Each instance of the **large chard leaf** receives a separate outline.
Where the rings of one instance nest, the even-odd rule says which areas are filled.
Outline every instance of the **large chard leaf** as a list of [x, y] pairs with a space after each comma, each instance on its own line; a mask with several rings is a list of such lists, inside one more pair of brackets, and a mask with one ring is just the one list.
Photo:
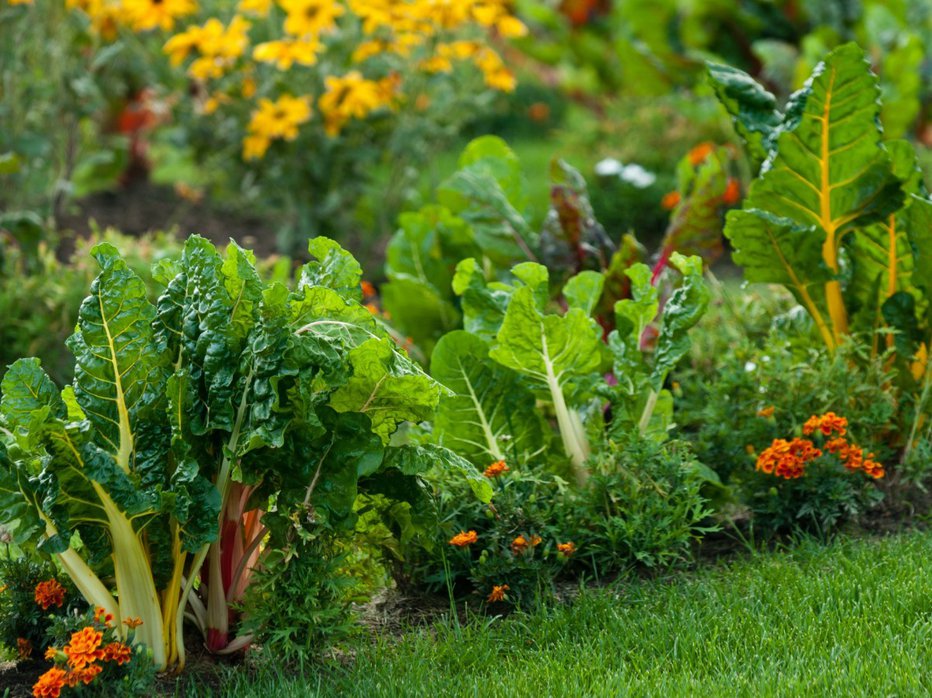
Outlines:
[[347, 382], [332, 394], [329, 405], [338, 412], [359, 412], [369, 416], [373, 430], [386, 443], [399, 424], [405, 421], [419, 422], [429, 419], [438, 403], [442, 389], [438, 384], [395, 350], [390, 340], [370, 339], [349, 352], [348, 358], [352, 374]]
[[[918, 294], [918, 289], [913, 281], [914, 255], [910, 241], [923, 226], [921, 208], [929, 205], [927, 200], [917, 195], [923, 190], [922, 175], [917, 165], [915, 152], [912, 145], [905, 141], [891, 141], [886, 145], [890, 151], [894, 175], [903, 182], [903, 186], [909, 195], [903, 207], [880, 222], [867, 226], [847, 238], [847, 249], [852, 265], [851, 277], [845, 289], [845, 300], [867, 328], [876, 328], [882, 321], [882, 307], [887, 300], [900, 292]], [[918, 207], [915, 216], [910, 212], [914, 204]]]
[[134, 468], [135, 442], [140, 421], [163, 404], [164, 388], [168, 375], [168, 356], [156, 342], [152, 324], [157, 312], [147, 299], [145, 284], [125, 263], [111, 244], [103, 243], [91, 250], [101, 267], [101, 273], [92, 284], [91, 293], [80, 306], [77, 330], [67, 342], [76, 359], [74, 389], [78, 403], [124, 471]]
[[540, 243], [542, 260], [552, 269], [564, 270], [569, 274], [587, 269], [600, 270], [607, 267], [615, 247], [602, 225], [596, 220], [588, 195], [585, 181], [579, 172], [561, 160], [555, 158], [550, 166], [551, 186], [551, 204], [543, 225]]
[[565, 451], [570, 460], [578, 483], [583, 484], [588, 476], [585, 463], [590, 454], [589, 439], [576, 407], [585, 405], [605, 363], [605, 350], [601, 340], [601, 327], [580, 308], [571, 308], [563, 315], [544, 315], [538, 307], [532, 287], [525, 286], [515, 290], [490, 355], [496, 361], [530, 379], [532, 385], [548, 397], [553, 405]]
[[477, 498], [482, 502], [487, 503], [491, 501], [493, 493], [491, 484], [474, 465], [447, 448], [432, 444], [408, 445], [388, 448], [383, 465], [386, 470], [395, 470], [406, 479], [407, 483], [413, 484], [412, 479], [434, 469], [442, 469], [462, 476], [466, 481]]
[[460, 169], [438, 189], [438, 200], [453, 213], [467, 222], [472, 228], [476, 243], [484, 255], [500, 266], [506, 266], [522, 259], [533, 259], [538, 238], [524, 219], [523, 212], [527, 202], [519, 164], [514, 154], [502, 140], [493, 136], [486, 136], [473, 141], [460, 158]]
[[483, 468], [492, 462], [502, 459], [524, 462], [544, 448], [544, 432], [540, 417], [535, 408], [535, 397], [521, 382], [518, 374], [499, 365], [488, 357], [490, 344], [479, 337], [461, 330], [448, 333], [438, 342], [431, 359], [431, 375], [453, 393], [441, 398], [434, 421], [434, 432], [438, 442]]
[[[746, 273], [750, 281], [765, 281], [777, 274], [792, 280], [791, 287], [813, 316], [829, 346], [835, 346], [848, 329], [848, 319], [841, 292], [839, 251], [842, 238], [854, 229], [880, 221], [898, 209], [903, 200], [898, 179], [893, 175], [877, 123], [879, 111], [877, 82], [857, 45], [849, 44], [833, 51], [816, 69], [804, 88], [792, 97], [772, 151], [760, 176], [752, 185], [742, 213], [730, 215], [725, 232], [737, 250], [736, 260], [760, 259]], [[811, 290], [821, 261], [830, 277], [824, 283], [825, 311]], [[759, 273], [768, 264], [785, 267], [781, 272]], [[821, 260], [813, 256], [814, 243], [802, 239], [816, 236]], [[795, 262], [803, 263], [803, 268], [790, 266]]]

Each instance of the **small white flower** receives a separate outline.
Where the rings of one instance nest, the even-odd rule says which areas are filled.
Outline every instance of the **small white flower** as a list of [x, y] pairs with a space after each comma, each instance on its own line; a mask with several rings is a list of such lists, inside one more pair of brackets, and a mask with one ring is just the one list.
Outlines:
[[625, 168], [623, 164], [618, 160], [614, 158], [605, 158], [597, 163], [595, 166], [595, 171], [598, 176], [607, 176], [620, 175]]
[[621, 179], [637, 188], [643, 189], [652, 185], [656, 180], [656, 175], [637, 164], [632, 164], [624, 167], [619, 174]]
[[756, 370], [757, 366], [757, 364], [751, 361], [747, 361], [744, 367], [744, 368], [746, 372], [752, 372]]

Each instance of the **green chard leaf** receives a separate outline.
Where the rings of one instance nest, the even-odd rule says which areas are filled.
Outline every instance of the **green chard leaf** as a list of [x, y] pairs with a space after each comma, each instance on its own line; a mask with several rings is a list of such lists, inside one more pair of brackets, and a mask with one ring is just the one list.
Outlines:
[[329, 405], [338, 412], [361, 412], [370, 418], [373, 430], [387, 444], [391, 435], [401, 423], [407, 421], [420, 422], [430, 418], [439, 401], [442, 388], [414, 364], [396, 351], [391, 341], [386, 339], [370, 339], [349, 352], [348, 359], [353, 373], [347, 382], [332, 394]]
[[482, 469], [501, 458], [523, 463], [544, 449], [544, 431], [540, 416], [535, 407], [535, 396], [522, 383], [517, 373], [501, 366], [488, 357], [490, 344], [476, 335], [460, 330], [446, 334], [438, 343], [431, 358], [431, 375], [453, 393], [441, 397], [434, 420], [434, 436], [439, 444], [451, 449]]
[[706, 63], [710, 82], [719, 100], [731, 116], [738, 135], [743, 139], [752, 158], [759, 164], [767, 158], [782, 120], [782, 116], [777, 108], [776, 98], [746, 73], [734, 67], [712, 63]]
[[353, 300], [361, 300], [361, 291], [362, 269], [357, 260], [334, 240], [321, 236], [308, 240], [308, 252], [317, 259], [302, 266], [298, 274], [297, 285], [299, 289], [309, 286], [321, 286], [330, 288]]

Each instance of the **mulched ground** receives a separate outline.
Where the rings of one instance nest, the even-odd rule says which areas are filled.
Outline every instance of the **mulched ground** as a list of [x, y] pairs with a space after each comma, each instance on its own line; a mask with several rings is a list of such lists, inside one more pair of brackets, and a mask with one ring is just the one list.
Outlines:
[[[83, 237], [91, 232], [91, 221], [101, 228], [113, 227], [128, 235], [137, 236], [152, 230], [175, 230], [182, 236], [194, 233], [200, 234], [216, 243], [225, 244], [231, 237], [241, 245], [254, 250], [261, 258], [277, 252], [275, 233], [269, 222], [261, 217], [211, 204], [205, 200], [194, 202], [181, 197], [173, 188], [141, 181], [116, 190], [98, 193], [73, 203], [67, 213], [59, 221], [59, 227]], [[59, 253], [66, 258], [71, 250], [65, 245]]]

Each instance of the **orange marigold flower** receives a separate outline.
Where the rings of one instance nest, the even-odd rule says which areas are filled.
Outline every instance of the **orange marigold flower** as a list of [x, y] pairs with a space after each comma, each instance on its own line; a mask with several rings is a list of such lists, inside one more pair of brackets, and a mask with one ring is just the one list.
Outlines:
[[873, 460], [873, 454], [870, 454], [868, 458], [864, 460], [862, 468], [867, 475], [875, 479], [880, 479], [884, 477], [885, 471], [882, 464]]
[[[74, 669], [71, 673], [69, 684], [73, 686], [80, 682], [85, 685], [89, 685], [93, 681], [96, 676], [102, 672], [103, 668], [100, 664], [91, 664], [78, 669]], [[72, 685], [71, 681], [75, 681]]]
[[90, 627], [86, 627], [81, 630], [72, 634], [69, 644], [64, 647], [63, 651], [68, 658], [69, 665], [76, 669], [81, 669], [103, 658], [103, 652], [100, 648], [103, 636], [102, 632]]
[[825, 437], [835, 433], [839, 436], [845, 436], [848, 424], [848, 420], [844, 417], [839, 416], [832, 412], [828, 412], [821, 416], [813, 415], [807, 420], [803, 427], [803, 434], [810, 435], [819, 430]]
[[701, 164], [715, 149], [715, 144], [711, 142], [707, 141], [696, 146], [689, 151], [688, 156], [691, 165], [695, 167]]
[[512, 552], [517, 555], [522, 553], [529, 549], [538, 545], [542, 540], [540, 536], [534, 535], [527, 539], [523, 535], [519, 535], [512, 541], [511, 546]]
[[494, 603], [504, 601], [506, 598], [506, 592], [510, 589], [509, 585], [505, 584], [503, 585], [494, 585], [491, 592], [487, 598], [488, 603]]
[[487, 478], [495, 478], [510, 470], [504, 460], [498, 460], [490, 465], [484, 470], [483, 475]]
[[17, 652], [19, 659], [23, 660], [28, 659], [32, 654], [33, 648], [31, 641], [25, 638], [17, 638]]
[[95, 609], [94, 618], [95, 622], [104, 624], [108, 626], [110, 625], [113, 619], [112, 614], [107, 613], [103, 607], [96, 607]]
[[378, 295], [374, 286], [371, 282], [363, 280], [360, 285], [361, 285], [362, 294], [366, 298], [370, 298]]
[[33, 694], [34, 698], [58, 698], [65, 683], [66, 672], [59, 668], [53, 667], [39, 677], [38, 681], [33, 685]]
[[48, 661], [55, 661], [58, 656], [59, 651], [57, 648], [49, 646], [45, 651], [44, 658]]
[[43, 610], [47, 610], [50, 606], [54, 605], [61, 608], [64, 602], [65, 589], [55, 578], [38, 583], [35, 589], [35, 600], [37, 604], [41, 606]]
[[772, 417], [775, 411], [775, 407], [772, 405], [764, 407], [757, 412], [757, 416], [765, 418], [769, 418]]
[[462, 531], [451, 538], [448, 544], [459, 547], [465, 547], [477, 542], [478, 538], [476, 531], [471, 530], [467, 532]]
[[129, 629], [134, 629], [142, 625], [143, 621], [138, 617], [127, 617], [123, 622]]
[[667, 210], [671, 210], [677, 206], [682, 198], [678, 191], [671, 191], [664, 195], [661, 200], [661, 206]]
[[130, 647], [121, 642], [111, 642], [103, 648], [103, 661], [114, 661], [119, 665], [129, 662], [132, 656], [132, 651]]
[[737, 179], [733, 178], [729, 178], [727, 182], [726, 187], [722, 196], [722, 200], [725, 205], [731, 206], [737, 204], [740, 199], [741, 193], [740, 185]]
[[573, 555], [576, 551], [576, 545], [572, 541], [564, 543], [558, 543], [556, 547], [559, 553], [565, 557], [569, 557]]
[[790, 442], [783, 439], [774, 439], [771, 445], [759, 455], [756, 464], [756, 470], [787, 479], [793, 479], [801, 477], [804, 473], [805, 467], [809, 462], [821, 456], [823, 452], [816, 447], [810, 440], [795, 438]]
[[364, 306], [372, 315], [376, 316], [379, 315], [379, 310], [378, 306], [373, 303], [368, 303]]

